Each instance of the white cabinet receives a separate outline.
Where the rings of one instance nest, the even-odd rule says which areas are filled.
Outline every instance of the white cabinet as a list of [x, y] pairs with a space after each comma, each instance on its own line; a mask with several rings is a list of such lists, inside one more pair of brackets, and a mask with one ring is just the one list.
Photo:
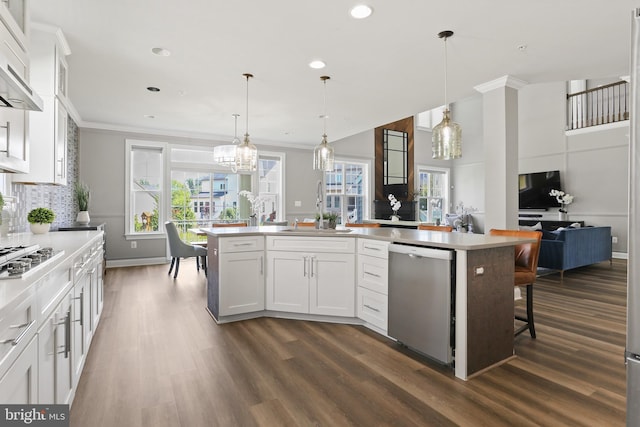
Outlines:
[[[265, 262], [264, 255], [264, 236], [248, 236], [246, 237], [224, 237], [219, 239], [219, 258], [214, 262], [218, 263], [218, 277], [220, 285], [219, 296], [219, 316], [225, 316], [246, 313], [264, 310], [265, 306], [264, 277]], [[210, 273], [215, 274], [215, 268]]]
[[2, 0], [0, 3], [0, 20], [6, 27], [10, 31], [11, 35], [24, 51], [26, 51], [27, 39], [26, 35], [29, 18], [27, 4], [25, 0]]
[[32, 113], [29, 119], [30, 159], [30, 169], [28, 174], [20, 174], [14, 177], [14, 182], [43, 183], [62, 185], [67, 185], [67, 144], [68, 114], [66, 106], [69, 101], [67, 97], [67, 90], [68, 72], [65, 57], [69, 52], [65, 39], [60, 31], [54, 32], [39, 30], [32, 32], [31, 41], [31, 83], [34, 89], [42, 98], [44, 105], [43, 111], [39, 113]]
[[[0, 107], [0, 170], [15, 172], [25, 172], [29, 171], [28, 147], [29, 141], [27, 131], [28, 116], [29, 112], [22, 109]], [[24, 81], [28, 81], [29, 62], [25, 51], [19, 46], [6, 26], [0, 21], [0, 54], [5, 57], [12, 70]]]
[[91, 326], [91, 296], [90, 277], [86, 270], [86, 264], [79, 260], [73, 263], [76, 271], [80, 270], [80, 273], [76, 273], [76, 277], [73, 288], [72, 331], [72, 343], [73, 371], [72, 375], [74, 387], [77, 385], [85, 362], [91, 340], [92, 333]]
[[386, 333], [387, 329], [388, 303], [388, 242], [358, 238], [357, 269], [357, 315], [362, 320]]
[[96, 241], [91, 249], [91, 256], [88, 262], [88, 273], [90, 284], [91, 328], [92, 336], [95, 331], [99, 322], [102, 310], [104, 294], [103, 283], [103, 266], [104, 258], [102, 241]]
[[0, 380], [0, 401], [4, 404], [37, 404], [38, 358], [37, 340], [34, 336], [6, 374]]
[[37, 358], [38, 354], [36, 334], [37, 322], [35, 315], [35, 299], [32, 292], [26, 295], [13, 307], [5, 307], [0, 314], [0, 401], [4, 404], [37, 404]]
[[351, 238], [306, 237], [300, 236], [267, 236], [267, 264], [266, 309], [280, 311], [351, 317], [355, 316], [355, 239]]

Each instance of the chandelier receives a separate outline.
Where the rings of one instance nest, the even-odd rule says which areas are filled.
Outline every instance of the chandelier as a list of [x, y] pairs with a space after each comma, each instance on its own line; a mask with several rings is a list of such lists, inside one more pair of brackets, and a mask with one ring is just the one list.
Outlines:
[[324, 111], [322, 116], [323, 120], [323, 133], [321, 143], [314, 148], [313, 170], [330, 171], [334, 171], [334, 149], [328, 144], [326, 128], [326, 121], [327, 117], [326, 110], [326, 81], [331, 78], [328, 76], [322, 76], [319, 78], [323, 81], [324, 87]]
[[246, 79], [247, 84], [246, 95], [246, 114], [245, 118], [246, 122], [246, 129], [243, 142], [236, 147], [235, 164], [236, 171], [240, 173], [245, 172], [254, 172], [257, 168], [257, 147], [251, 143], [249, 137], [248, 122], [249, 124], [249, 79], [253, 77], [253, 75], [248, 73], [242, 74]]

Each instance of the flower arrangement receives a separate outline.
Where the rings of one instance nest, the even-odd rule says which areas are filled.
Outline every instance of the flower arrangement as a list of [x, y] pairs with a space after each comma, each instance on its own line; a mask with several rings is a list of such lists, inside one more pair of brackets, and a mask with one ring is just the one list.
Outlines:
[[244, 197], [248, 200], [251, 205], [252, 214], [250, 215], [255, 218], [259, 212], [261, 203], [264, 201], [261, 197], [255, 195], [251, 192], [247, 190], [242, 190], [237, 194]]
[[393, 216], [398, 217], [397, 213], [398, 211], [401, 207], [401, 202], [397, 200], [393, 194], [388, 194], [388, 199], [390, 203], [390, 205], [393, 211]]
[[478, 210], [471, 206], [465, 207], [463, 202], [461, 200], [455, 207], [455, 212], [460, 218], [459, 223], [454, 224], [457, 230], [462, 228], [467, 229], [473, 227], [469, 220], [470, 214], [475, 212]]
[[568, 212], [566, 207], [573, 202], [574, 196], [559, 190], [552, 189], [549, 194], [551, 196], [556, 198], [557, 202], [561, 204], [561, 209], [560, 207], [559, 212], [564, 213]]
[[76, 182], [74, 190], [75, 195], [78, 203], [79, 211], [88, 211], [88, 209], [90, 198], [90, 191], [89, 187], [85, 184], [81, 182]]

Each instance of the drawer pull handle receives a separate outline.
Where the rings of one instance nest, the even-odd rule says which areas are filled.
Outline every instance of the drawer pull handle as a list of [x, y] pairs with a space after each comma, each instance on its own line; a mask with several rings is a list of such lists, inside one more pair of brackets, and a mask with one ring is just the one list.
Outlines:
[[251, 242], [248, 242], [244, 243], [234, 243], [233, 245], [234, 247], [245, 246], [251, 246], [254, 244]]
[[378, 313], [380, 313], [380, 310], [373, 307], [367, 304], [364, 304], [364, 307], [369, 309]]
[[377, 278], [381, 278], [381, 276], [377, 274], [368, 272], [369, 271], [365, 271], [364, 274], [372, 276]]
[[377, 247], [372, 247], [364, 245], [363, 248], [366, 249], [370, 250], [381, 251], [381, 249]]
[[35, 319], [30, 322], [25, 324], [17, 325], [13, 325], [9, 327], [12, 328], [24, 328], [24, 330], [16, 337], [17, 338], [0, 341], [0, 344], [6, 344], [11, 343], [12, 346], [16, 346], [20, 342], [35, 323]]

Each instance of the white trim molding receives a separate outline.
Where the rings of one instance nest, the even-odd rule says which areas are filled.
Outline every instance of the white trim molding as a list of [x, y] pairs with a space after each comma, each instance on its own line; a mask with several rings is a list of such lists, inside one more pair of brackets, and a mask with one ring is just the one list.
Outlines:
[[528, 82], [514, 77], [512, 76], [506, 75], [491, 81], [475, 86], [474, 87], [475, 90], [481, 93], [486, 93], [499, 88], [503, 87], [507, 87], [512, 88], [518, 90], [527, 85]]

